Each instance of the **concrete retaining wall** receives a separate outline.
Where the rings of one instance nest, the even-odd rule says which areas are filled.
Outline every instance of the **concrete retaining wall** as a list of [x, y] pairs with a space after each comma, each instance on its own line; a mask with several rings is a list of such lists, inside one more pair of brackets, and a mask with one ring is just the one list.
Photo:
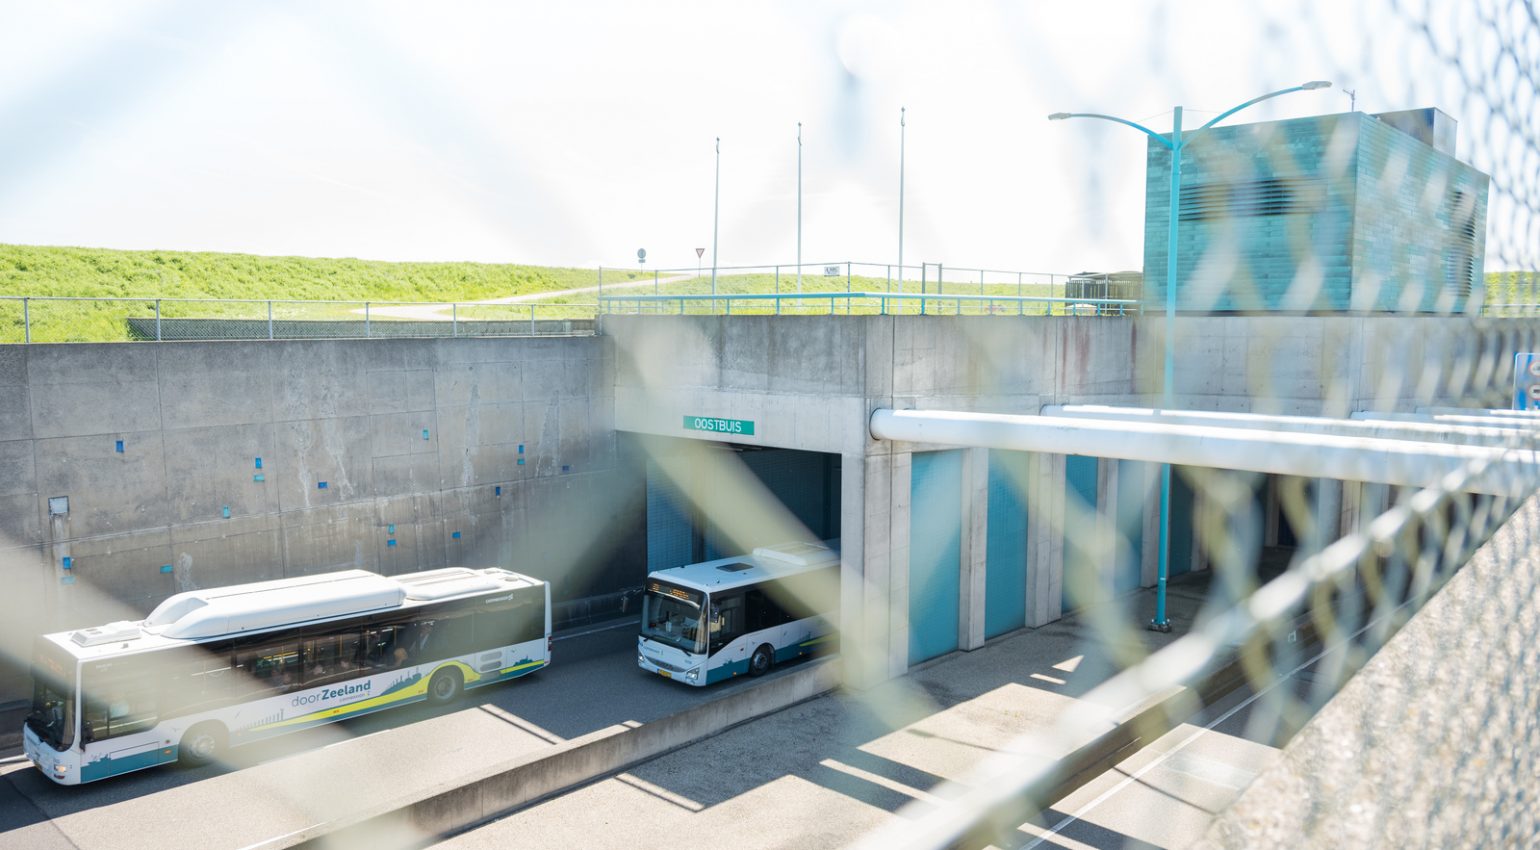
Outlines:
[[420, 845], [424, 840], [458, 831], [509, 813], [520, 807], [626, 768], [830, 691], [841, 681], [838, 660], [815, 662], [755, 684], [739, 687], [690, 709], [647, 724], [611, 726], [509, 764], [499, 766], [411, 796], [384, 802], [371, 809], [255, 846], [267, 850], [299, 845], [317, 848], [367, 847], [379, 850]]
[[[637, 584], [645, 568], [638, 546], [621, 547], [642, 534], [643, 474], [613, 432], [612, 365], [598, 337], [352, 340], [0, 346], [0, 569], [8, 596], [28, 603], [9, 606], [0, 631], [0, 652], [13, 661], [27, 659], [33, 634], [143, 615], [158, 601], [178, 590], [357, 567], [393, 574], [451, 565], [504, 565], [552, 580], [558, 600]], [[50, 517], [49, 498], [69, 497], [69, 513]], [[15, 694], [17, 669], [11, 665], [11, 682], [0, 681], [0, 702]]]

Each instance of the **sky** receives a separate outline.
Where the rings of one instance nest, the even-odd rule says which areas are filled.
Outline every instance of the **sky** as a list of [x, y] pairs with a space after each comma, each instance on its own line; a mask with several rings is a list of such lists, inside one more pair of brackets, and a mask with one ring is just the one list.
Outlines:
[[[1167, 131], [1175, 103], [1199, 120], [1269, 90], [1327, 78], [1335, 88], [1268, 100], [1233, 120], [1263, 120], [1348, 111], [1350, 88], [1364, 112], [1437, 105], [1460, 121], [1460, 155], [1488, 171], [1535, 171], [1533, 129], [1505, 131], [1493, 118], [1513, 105], [1471, 95], [1473, 87], [1504, 91], [1485, 57], [1504, 17], [1525, 14], [1513, 0], [965, 2], [437, 2], [0, 2], [7, 39], [0, 72], [0, 243], [629, 267], [645, 247], [650, 268], [694, 268], [698, 246], [712, 256], [716, 138], [721, 148], [716, 258], [724, 266], [794, 262], [797, 255], [797, 122], [802, 122], [802, 256], [805, 262], [898, 261], [901, 108], [905, 109], [903, 260], [1024, 271], [1108, 271], [1142, 266], [1145, 137], [1104, 121], [1047, 122], [1052, 111], [1106, 111]], [[1488, 268], [1534, 267], [1534, 209], [1516, 201], [1505, 207], [1495, 180]]]

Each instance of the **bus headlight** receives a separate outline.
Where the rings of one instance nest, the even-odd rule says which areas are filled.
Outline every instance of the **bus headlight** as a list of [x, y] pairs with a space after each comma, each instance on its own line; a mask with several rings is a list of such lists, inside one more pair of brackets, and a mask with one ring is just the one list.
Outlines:
[[639, 665], [645, 665], [646, 661], [645, 657], [642, 653], [638, 652], [638, 661]]
[[698, 679], [699, 668], [689, 670], [686, 674], [686, 676], [689, 681], [694, 682]]
[[53, 767], [53, 772], [55, 776], [61, 778], [67, 774], [69, 770], [69, 765], [65, 764], [55, 764]]

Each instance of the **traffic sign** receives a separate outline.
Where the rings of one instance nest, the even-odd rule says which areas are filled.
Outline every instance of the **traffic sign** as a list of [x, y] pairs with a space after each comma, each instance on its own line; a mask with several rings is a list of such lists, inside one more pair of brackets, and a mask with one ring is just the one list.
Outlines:
[[1540, 410], [1540, 353], [1517, 353], [1515, 357], [1514, 380], [1514, 410]]
[[638, 249], [637, 256], [639, 263], [645, 263], [646, 256], [647, 252], [644, 248], [642, 249]]
[[695, 250], [697, 254], [698, 259], [703, 257], [704, 252], [706, 248], [696, 248]]

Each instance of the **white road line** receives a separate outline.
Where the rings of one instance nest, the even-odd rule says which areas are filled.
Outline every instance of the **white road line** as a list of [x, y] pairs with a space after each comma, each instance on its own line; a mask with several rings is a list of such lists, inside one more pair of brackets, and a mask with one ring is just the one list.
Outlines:
[[634, 620], [628, 619], [619, 623], [593, 628], [585, 631], [558, 635], [553, 635], [553, 641], [558, 641], [565, 640], [622, 628], [639, 628], [639, 620]]

